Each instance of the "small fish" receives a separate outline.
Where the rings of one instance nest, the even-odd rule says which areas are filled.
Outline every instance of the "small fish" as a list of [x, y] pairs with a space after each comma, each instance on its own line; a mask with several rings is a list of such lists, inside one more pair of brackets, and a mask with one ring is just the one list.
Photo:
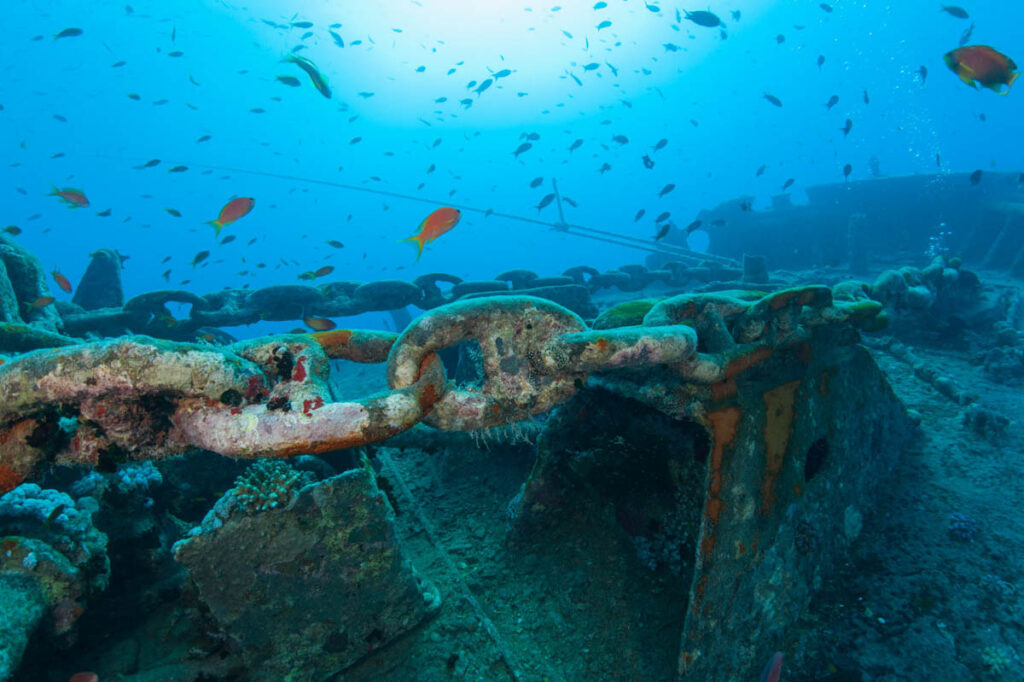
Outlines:
[[722, 25], [720, 18], [710, 11], [699, 11], [691, 12], [684, 10], [685, 19], [694, 23], [700, 26], [712, 28]]
[[596, 63], [589, 63], [584, 65], [583, 67], [584, 71], [590, 71], [598, 69], [600, 66], [600, 64]]
[[600, 168], [598, 170], [599, 173], [603, 175], [604, 174], [612, 169], [611, 165], [609, 163], [605, 162], [604, 162]]
[[517, 148], [513, 153], [515, 158], [518, 158], [519, 155], [531, 149], [532, 145], [529, 141], [524, 143], [520, 144]]
[[852, 165], [848, 163], [849, 164], [845, 164], [843, 169], [844, 181], [847, 181], [849, 177], [852, 172]]
[[177, 173], [186, 172], [188, 169], [188, 167], [183, 165], [173, 167], [167, 171], [170, 173]]
[[53, 191], [46, 196], [57, 196], [67, 204], [70, 208], [82, 208], [90, 206], [89, 201], [86, 196], [81, 190], [70, 188], [59, 189], [53, 185]]
[[221, 245], [225, 245], [232, 242], [236, 240], [237, 237], [234, 235], [229, 235], [224, 238], [220, 240], [219, 244]]
[[508, 77], [513, 72], [509, 69], [503, 69], [493, 74], [493, 79], [497, 80], [501, 78]]
[[961, 7], [950, 5], [942, 5], [940, 11], [943, 11], [952, 16], [959, 19], [968, 19], [969, 15], [967, 11]]
[[583, 139], [575, 139], [568, 149], [571, 154], [574, 150], [579, 148], [583, 143]]
[[555, 198], [555, 194], [552, 193], [544, 196], [535, 208], [537, 208], [539, 212], [544, 208], [550, 204]]
[[308, 327], [318, 332], [328, 331], [337, 327], [336, 323], [329, 319], [309, 316], [304, 316], [303, 321]]
[[596, 28], [599, 32], [601, 30], [612, 26], [612, 22], [608, 20], [604, 20], [597, 25]]
[[702, 225], [702, 221], [698, 219], [690, 223], [685, 229], [685, 230], [688, 235], [700, 228]]
[[827, 13], [832, 13], [833, 9], [831, 5], [824, 3], [822, 3], [818, 5], [821, 9]]
[[[1016, 64], [1007, 56], [988, 46], [976, 45], [957, 48], [947, 53], [944, 57], [945, 64], [966, 84], [976, 88], [980, 85], [1003, 95], [1007, 94], [1020, 73]], [[1006, 86], [1006, 90], [1001, 90], [1002, 85]]]
[[926, 84], [926, 80], [928, 75], [928, 71], [926, 65], [921, 65], [917, 72], [920, 78], [922, 85]]
[[826, 60], [825, 56], [820, 54], [817, 58], [817, 65], [819, 69], [822, 67]]
[[629, 143], [629, 139], [625, 135], [616, 135], [612, 137], [613, 141], [620, 145], [624, 145]]
[[661, 138], [652, 148], [653, 151], [658, 151], [664, 148], [669, 142], [667, 138]]
[[342, 48], [346, 47], [343, 38], [339, 34], [332, 30], [328, 31], [332, 38], [334, 42], [338, 47]]
[[287, 86], [292, 87], [299, 87], [301, 84], [298, 78], [288, 75], [278, 75], [274, 78], [279, 82]]
[[969, 179], [971, 185], [978, 185], [982, 178], [983, 172], [980, 168], [971, 174]]
[[52, 296], [40, 296], [30, 303], [26, 303], [27, 307], [34, 310], [37, 310], [52, 304], [56, 299]]
[[335, 240], [327, 240], [326, 243], [330, 246], [334, 248], [339, 249], [344, 248], [344, 244], [342, 242]]
[[172, 216], [178, 218], [182, 217], [182, 214], [177, 209], [171, 208], [165, 208], [165, 211]]
[[173, 51], [168, 53], [168, 56], [173, 58], [177, 58], [183, 56], [184, 53], [181, 51]]
[[122, 60], [117, 62], [116, 62], [111, 65], [111, 68], [118, 68], [122, 67], [126, 65], [126, 61]]
[[973, 22], [961, 35], [958, 45], [960, 47], [964, 47], [970, 41], [975, 25]]
[[162, 162], [158, 159], [153, 159], [140, 166], [134, 167], [137, 169], [146, 169], [154, 167], [160, 164]]
[[826, 108], [830, 110], [838, 103], [839, 99], [838, 95], [832, 95], [825, 104]]
[[306, 72], [314, 86], [325, 98], [330, 99], [332, 95], [331, 91], [326, 79], [320, 72], [314, 63], [307, 58], [288, 54], [283, 61], [294, 64]]
[[594, 10], [598, 10], [603, 9], [607, 7], [607, 3], [602, 0], [594, 4], [593, 9]]
[[535, 177], [529, 184], [530, 189], [540, 186], [543, 182], [543, 177]]
[[110, 210], [109, 208], [102, 211], [95, 213], [99, 217], [109, 217], [111, 214], [111, 208]]
[[866, 105], [871, 103], [870, 102], [870, 98], [867, 90], [865, 89], [863, 92], [863, 100]]
[[941, 155], [940, 153], [936, 153], [936, 157], [935, 158], [937, 167], [940, 168], [942, 167], [941, 160]]
[[58, 33], [53, 36], [54, 40], [64, 38], [81, 36], [83, 33], [83, 29], [73, 27], [64, 29]]
[[781, 100], [775, 96], [768, 93], [764, 93], [764, 98], [773, 105], [777, 107], [782, 107], [783, 105]]
[[203, 135], [196, 140], [196, 143], [200, 143], [211, 140], [211, 135]]
[[202, 250], [197, 253], [194, 257], [192, 264], [193, 268], [208, 258], [211, 253], [207, 250]]
[[667, 220], [671, 217], [671, 213], [667, 211], [662, 213], [656, 218], [655, 223], [659, 223], [663, 222]]
[[418, 247], [417, 262], [422, 255], [424, 246], [454, 228], [461, 218], [461, 213], [458, 209], [450, 207], [441, 207], [429, 214], [419, 225], [417, 234], [400, 241], [410, 241], [416, 243]]
[[297, 22], [291, 22], [291, 26], [295, 28], [300, 28], [305, 29], [312, 28], [314, 24], [309, 21], [299, 21]]
[[671, 222], [665, 222], [658, 230], [654, 237], [654, 241], [659, 241], [665, 237], [669, 233], [672, 228]]
[[761, 165], [757, 170], [755, 174], [755, 178], [760, 176], [764, 173], [766, 169], [766, 165]]
[[491, 86], [494, 82], [492, 78], [488, 78], [483, 81], [480, 84], [474, 91], [478, 96], [478, 97]]
[[72, 293], [72, 286], [69, 280], [57, 270], [54, 270], [50, 273], [60, 289], [66, 293]]
[[232, 223], [248, 214], [253, 208], [255, 202], [253, 198], [246, 197], [242, 197], [231, 200], [223, 207], [220, 212], [217, 219], [206, 223], [212, 225], [215, 229], [215, 235], [219, 235], [222, 227]]
[[781, 189], [784, 190], [788, 189], [790, 187], [794, 184], [795, 180], [794, 178], [789, 178], [783, 184]]
[[638, 222], [645, 214], [645, 209], [640, 209], [636, 214], [634, 220], [634, 222]]
[[659, 198], [663, 197], [675, 189], [675, 184], [669, 183], [662, 188], [658, 194]]
[[776, 37], [776, 44], [780, 44], [784, 43], [786, 39], [784, 35], [779, 33]]
[[653, 169], [655, 162], [647, 155], [642, 156], [642, 161], [646, 169]]
[[20, 235], [23, 231], [20, 227], [14, 225], [10, 225], [2, 229], [3, 233], [9, 234], [12, 236], [16, 236]]
[[323, 266], [315, 271], [313, 274], [315, 278], [326, 276], [334, 272], [335, 268], [333, 266], [327, 265], [328, 266]]

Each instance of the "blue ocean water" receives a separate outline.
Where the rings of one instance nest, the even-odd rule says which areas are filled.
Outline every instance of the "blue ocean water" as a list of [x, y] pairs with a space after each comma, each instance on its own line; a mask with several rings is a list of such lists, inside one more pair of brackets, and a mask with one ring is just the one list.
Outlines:
[[[644, 253], [560, 233], [549, 227], [471, 212], [415, 260], [415, 248], [398, 240], [414, 234], [421, 219], [438, 206], [466, 207], [559, 222], [555, 204], [536, 209], [556, 178], [560, 192], [577, 205], [564, 204], [565, 221], [647, 239], [657, 232], [656, 217], [667, 210], [676, 226], [688, 225], [698, 211], [738, 195], [755, 195], [754, 209], [765, 206], [788, 178], [796, 203], [807, 185], [842, 181], [846, 163], [852, 180], [870, 177], [872, 162], [884, 175], [1014, 169], [1024, 166], [1019, 98], [966, 88], [942, 61], [972, 25], [969, 44], [988, 44], [1014, 56], [1024, 9], [976, 2], [964, 20], [931, 3], [740, 1], [698, 9], [665, 2], [545, 3], [408, 0], [400, 2], [104, 2], [13, 0], [5, 5], [1, 102], [3, 222], [23, 228], [19, 241], [76, 283], [94, 249], [111, 247], [128, 256], [123, 273], [127, 296], [166, 287], [203, 293], [227, 287], [296, 283], [298, 274], [328, 264], [344, 280], [404, 279], [439, 271], [481, 280], [511, 268], [529, 268], [545, 276], [582, 263], [602, 269], [642, 260]], [[238, 238], [221, 246], [206, 222], [238, 195], [255, 198], [255, 210], [220, 233]], [[299, 68], [281, 61], [291, 53], [311, 60], [331, 85], [332, 98], [323, 97]], [[83, 189], [92, 205], [73, 211], [48, 194], [52, 185]], [[419, 201], [264, 175], [260, 172], [393, 192]], [[702, 27], [681, 14], [700, 9], [713, 11], [725, 27]], [[283, 331], [288, 323], [263, 324], [237, 331], [242, 335]], [[381, 326], [379, 313], [348, 321], [354, 326]], [[210, 250], [208, 262], [191, 267], [196, 252]], [[276, 80], [281, 74], [299, 79], [297, 88]], [[81, 35], [53, 37], [73, 26]], [[513, 154], [527, 140], [533, 148]]]

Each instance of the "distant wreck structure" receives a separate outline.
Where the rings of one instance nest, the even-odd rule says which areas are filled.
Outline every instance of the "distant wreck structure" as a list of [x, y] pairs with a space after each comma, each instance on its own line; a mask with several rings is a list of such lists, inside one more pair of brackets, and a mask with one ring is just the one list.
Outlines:
[[[975, 265], [1024, 276], [1024, 183], [1019, 173], [985, 172], [976, 184], [971, 181], [972, 174], [959, 173], [889, 177], [812, 186], [806, 189], [807, 204], [794, 203], [791, 194], [776, 194], [768, 208], [752, 210], [753, 196], [734, 198], [696, 215], [710, 238], [709, 254], [740, 260], [746, 254], [764, 255], [771, 269], [794, 269], [825, 265], [849, 267], [855, 274], [868, 268], [881, 269], [906, 256], [923, 257], [935, 237], [944, 232], [938, 255], [957, 256]], [[673, 245], [686, 246], [686, 233], [674, 229], [662, 240]], [[648, 267], [658, 267], [672, 258], [654, 253], [646, 259]]]

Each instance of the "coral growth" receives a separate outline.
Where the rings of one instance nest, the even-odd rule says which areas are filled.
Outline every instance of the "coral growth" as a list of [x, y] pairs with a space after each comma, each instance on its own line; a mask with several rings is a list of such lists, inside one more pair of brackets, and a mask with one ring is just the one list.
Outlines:
[[235, 485], [230, 492], [237, 502], [238, 506], [248, 512], [266, 511], [287, 505], [303, 483], [303, 476], [286, 462], [266, 459], [255, 462], [236, 480]]

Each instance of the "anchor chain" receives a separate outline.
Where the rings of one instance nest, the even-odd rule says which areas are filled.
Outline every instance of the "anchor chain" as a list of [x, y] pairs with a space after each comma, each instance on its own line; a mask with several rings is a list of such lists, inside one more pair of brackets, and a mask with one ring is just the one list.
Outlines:
[[[224, 346], [172, 342], [140, 336], [31, 352], [0, 366], [0, 493], [16, 486], [46, 461], [96, 466], [131, 459], [156, 459], [198, 447], [231, 457], [280, 457], [350, 448], [389, 438], [422, 422], [443, 430], [469, 431], [504, 425], [549, 411], [575, 394], [592, 373], [663, 365], [697, 387], [724, 381], [781, 348], [805, 341], [813, 327], [829, 325], [850, 329], [848, 339], [856, 340], [856, 329], [875, 329], [882, 306], [869, 301], [834, 302], [829, 288], [811, 286], [777, 292], [757, 299], [727, 293], [678, 295], [655, 304], [639, 325], [590, 330], [580, 316], [549, 300], [528, 296], [468, 298], [437, 308], [417, 318], [401, 335], [384, 332], [349, 330], [265, 337]], [[357, 400], [333, 401], [329, 385], [331, 359], [387, 364], [388, 391]], [[468, 340], [478, 343], [483, 376], [479, 387], [456, 387], [448, 381], [436, 352]]]

